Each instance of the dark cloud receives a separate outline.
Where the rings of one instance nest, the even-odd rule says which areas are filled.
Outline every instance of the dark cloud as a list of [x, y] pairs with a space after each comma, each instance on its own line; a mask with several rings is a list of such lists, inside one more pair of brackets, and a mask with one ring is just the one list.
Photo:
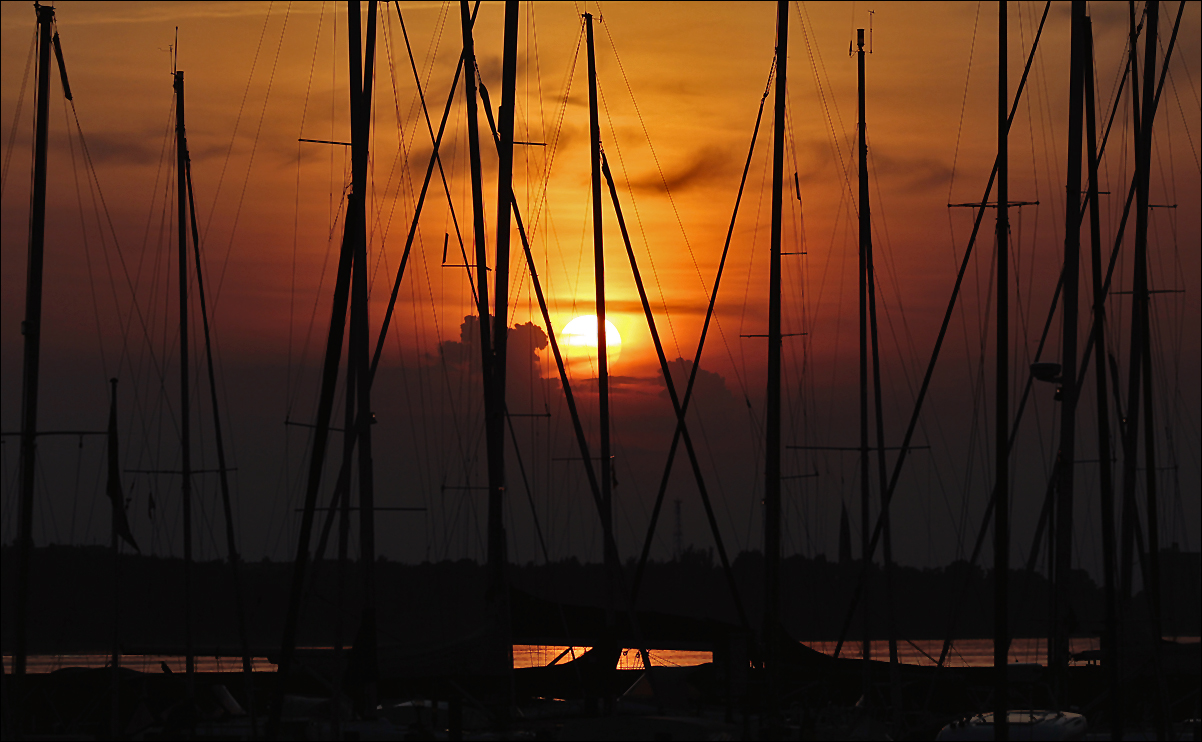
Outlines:
[[[717, 373], [698, 368], [693, 390], [692, 398], [699, 406], [710, 409], [728, 410], [737, 404], [735, 397], [726, 385], [725, 378]], [[679, 357], [669, 364], [675, 389], [679, 399], [683, 401], [689, 378], [694, 365], [692, 361]], [[662, 389], [659, 395], [667, 400], [669, 396], [666, 385], [661, 376], [656, 378]]]
[[[633, 299], [606, 299], [607, 312], [614, 314], [630, 314], [643, 316], [644, 312], [641, 300]], [[671, 314], [678, 317], [684, 315], [700, 315], [705, 313], [707, 305], [699, 302], [687, 303], [681, 301], [671, 306]], [[662, 328], [663, 316], [663, 304], [656, 295], [649, 295], [649, 300], [657, 319], [657, 326]], [[644, 273], [644, 279], [647, 280], [648, 276]], [[618, 270], [622, 270], [621, 266]]]
[[465, 316], [460, 326], [460, 341], [451, 340], [443, 341], [439, 346], [439, 352], [443, 361], [447, 366], [464, 371], [469, 371], [479, 365], [479, 318], [473, 315]]
[[662, 172], [648, 172], [640, 176], [636, 176], [629, 181], [629, 188], [638, 191], [661, 191], [665, 189], [678, 192], [728, 178], [734, 165], [734, 161], [725, 150], [712, 146], [708, 146], [695, 151], [687, 161], [669, 167]]
[[[896, 185], [908, 189], [926, 189], [936, 186], [945, 186], [951, 178], [951, 169], [948, 163], [929, 157], [919, 157], [895, 154], [894, 148], [874, 148], [870, 147], [870, 164], [879, 177], [890, 180]], [[838, 157], [830, 142], [798, 142], [799, 180], [802, 184], [829, 184], [832, 172], [838, 171]], [[854, 143], [848, 143], [842, 150], [843, 165], [852, 169], [854, 179], [854, 150]]]
[[[162, 136], [146, 134], [142, 136], [122, 136], [100, 132], [88, 134], [86, 140], [88, 152], [95, 163], [117, 162], [124, 166], [137, 166], [152, 165], [158, 162], [162, 148]], [[55, 146], [62, 151], [68, 150], [67, 134], [58, 133], [55, 136], [56, 142]]]
[[[516, 325], [509, 329], [507, 348], [507, 373], [511, 379], [524, 379], [538, 375], [540, 351], [548, 347], [548, 339], [544, 330], [531, 322]], [[460, 325], [460, 339], [444, 341], [438, 347], [443, 362], [448, 366], [463, 372], [474, 373], [480, 368], [480, 333], [479, 318], [468, 314]]]
[[[615, 375], [609, 375], [608, 378], [611, 394], [624, 390], [646, 390], [657, 386], [663, 388], [662, 377], [658, 376], [650, 377]], [[596, 394], [598, 390], [598, 377], [579, 378], [572, 375], [570, 382], [573, 390], [581, 393]]]
[[906, 188], [925, 189], [937, 186], [943, 187], [951, 180], [951, 167], [947, 163], [926, 157], [915, 158], [902, 156], [897, 157], [874, 150], [871, 154], [871, 163], [879, 176], [900, 181]]

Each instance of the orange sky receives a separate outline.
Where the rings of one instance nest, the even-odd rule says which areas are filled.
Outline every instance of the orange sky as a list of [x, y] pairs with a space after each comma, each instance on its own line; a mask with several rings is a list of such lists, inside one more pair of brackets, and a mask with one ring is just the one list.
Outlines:
[[[271, 402], [255, 415], [274, 427], [243, 426], [243, 450], [278, 432], [279, 417], [309, 415], [341, 228], [337, 209], [350, 164], [343, 147], [297, 143], [297, 138], [348, 140], [344, 5], [328, 3], [66, 3], [55, 6], [75, 104], [147, 325], [128, 340], [173, 354], [170, 203], [164, 199], [171, 162], [171, 46], [179, 28], [179, 68], [185, 71], [189, 142], [223, 366], [234, 380], [242, 368], [258, 370], [233, 384], [235, 395]], [[971, 227], [972, 211], [946, 205], [980, 198], [996, 148], [996, 5], [967, 3], [808, 4], [792, 6], [786, 172], [800, 183], [800, 205], [791, 186], [785, 211], [787, 249], [809, 254], [785, 259], [785, 331], [809, 333], [785, 342], [793, 439], [816, 443], [824, 430], [853, 436], [856, 322], [854, 183], [855, 59], [845, 51], [857, 28], [873, 24], [867, 102], [888, 415], [900, 435]], [[693, 356], [772, 54], [775, 12], [770, 3], [523, 4], [517, 121], [519, 139], [548, 144], [518, 148], [514, 182], [557, 327], [593, 309], [586, 68], [579, 11], [595, 12], [603, 139], [669, 359]], [[1163, 353], [1193, 437], [1181, 439], [1197, 480], [1199, 397], [1199, 311], [1200, 178], [1200, 5], [1188, 3], [1158, 115], [1152, 202], [1179, 205], [1153, 212], [1153, 287], [1185, 290], [1163, 299]], [[47, 362], [67, 361], [92, 392], [110, 375], [130, 376], [149, 362], [134, 349], [121, 361], [121, 325], [137, 322], [114, 250], [90, 223], [85, 254], [57, 77], [52, 83], [51, 183], [47, 275]], [[1054, 5], [1011, 138], [1011, 198], [1041, 202], [1015, 216], [1018, 366], [1028, 361], [1054, 285], [1063, 236], [1069, 5]], [[378, 327], [431, 148], [394, 7], [380, 36], [372, 152], [372, 322]], [[765, 332], [772, 110], [769, 99], [702, 368], [721, 375], [733, 409], [746, 401], [761, 420], [764, 340], [738, 337]], [[383, 364], [398, 375], [437, 363], [440, 343], [459, 341], [462, 318], [475, 312], [463, 269], [440, 266], [444, 236], [449, 234], [448, 263], [462, 263], [438, 175], [431, 187]], [[615, 368], [636, 406], [619, 425], [632, 446], [661, 461], [667, 444], [657, 365], [610, 204], [605, 202], [609, 316], [625, 342]], [[27, 92], [3, 193], [3, 419], [6, 432], [17, 422], [32, 98]], [[461, 45], [458, 4], [401, 3], [435, 127]], [[972, 375], [988, 296], [990, 239], [982, 239], [951, 337], [941, 410], [971, 406]], [[4, 2], [3, 7], [3, 140], [9, 142], [34, 22], [28, 2]], [[1125, 60], [1126, 4], [1093, 3], [1099, 106], [1108, 109]], [[458, 223], [472, 257], [466, 130], [460, 86], [442, 151]], [[1130, 109], [1121, 104], [1104, 165], [1104, 244], [1112, 237], [1131, 170]], [[502, 4], [486, 2], [480, 10], [475, 37], [482, 79], [499, 104]], [[1010, 80], [1016, 85], [1043, 4], [1012, 2]], [[510, 324], [541, 323], [515, 235]], [[484, 147], [486, 223], [490, 239], [495, 226], [495, 153]], [[951, 551], [901, 545], [910, 561], [947, 560]], [[270, 394], [249, 391], [281, 366], [291, 370]], [[640, 499], [652, 498], [660, 465], [647, 464]], [[281, 464], [239, 476], [269, 483]], [[1161, 33], [1166, 37], [1178, 4], [1162, 6]], [[1041, 417], [1045, 450], [1054, 407], [1046, 403]], [[752, 488], [756, 470], [749, 451], [743, 474]], [[973, 453], [944, 451], [945, 468]], [[50, 402], [51, 425], [71, 416]], [[1130, 306], [1118, 298], [1113, 309], [1120, 323]], [[843, 476], [855, 477], [848, 462], [829, 464]], [[839, 487], [815, 517], [828, 518]], [[1120, 262], [1119, 285], [1129, 284], [1127, 263]], [[543, 350], [541, 376], [555, 375]], [[797, 461], [795, 474], [821, 464]], [[969, 489], [973, 475], [951, 475]], [[110, 286], [104, 255], [118, 279]]]

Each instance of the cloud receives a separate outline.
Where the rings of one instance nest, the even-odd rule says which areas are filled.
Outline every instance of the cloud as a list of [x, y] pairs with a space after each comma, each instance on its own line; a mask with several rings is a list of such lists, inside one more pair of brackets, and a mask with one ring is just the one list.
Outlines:
[[[614, 314], [629, 314], [641, 317], [645, 315], [641, 299], [619, 299], [607, 298], [606, 302], [607, 312]], [[678, 317], [685, 315], [704, 315], [709, 305], [701, 301], [689, 302], [684, 299], [672, 299], [671, 316]], [[669, 319], [665, 316], [663, 305], [658, 296], [649, 290], [649, 300], [657, 322], [657, 327], [664, 328], [662, 323]], [[628, 270], [628, 264], [620, 266], [616, 270]], [[644, 272], [644, 281], [648, 280], [648, 276]], [[646, 271], [645, 267], [640, 270]]]
[[[124, 25], [134, 23], [157, 23], [207, 19], [214, 20], [237, 20], [249, 17], [258, 18], [265, 14], [264, 4], [258, 3], [232, 2], [211, 2], [180, 5], [176, 3], [136, 3], [106, 4], [91, 11], [86, 11], [79, 9], [88, 4], [81, 4], [72, 8], [71, 24], [76, 25], [95, 24]], [[300, 4], [288, 9], [289, 13], [314, 14], [319, 10]]]
[[[524, 380], [532, 376], [538, 379], [539, 352], [548, 347], [548, 340], [544, 330], [533, 323], [527, 322], [509, 328], [507, 348], [507, 377], [516, 380]], [[443, 341], [439, 347], [440, 358], [450, 367], [466, 373], [477, 373], [480, 368], [480, 355], [479, 351], [480, 333], [479, 318], [468, 314], [460, 325], [460, 340]]]
[[[736, 404], [736, 398], [727, 386], [724, 377], [717, 373], [698, 368], [691, 399], [701, 406], [711, 409], [729, 409]], [[674, 386], [679, 400], [683, 401], [689, 378], [694, 365], [692, 361], [678, 357], [670, 366]], [[668, 400], [669, 396], [666, 384], [661, 377], [656, 377], [662, 389], [660, 396]], [[690, 401], [690, 408], [695, 405]]]
[[946, 163], [929, 157], [895, 157], [879, 152], [871, 152], [870, 161], [878, 176], [899, 180], [908, 188], [925, 189], [937, 186], [944, 187], [950, 181], [952, 173], [950, 166]]
[[662, 191], [666, 188], [677, 193], [716, 181], [724, 180], [730, 175], [733, 165], [733, 160], [725, 150], [714, 146], [707, 146], [693, 152], [687, 161], [669, 167], [663, 172], [649, 172], [643, 175], [633, 177], [629, 182], [629, 187], [636, 191]]
[[[89, 133], [86, 140], [89, 153], [93, 161], [98, 163], [117, 162], [123, 165], [137, 166], [152, 165], [159, 161], [162, 144], [161, 136], [145, 135], [141, 137], [133, 137], [102, 133]], [[57, 149], [67, 150], [67, 134], [55, 134]]]
[[479, 341], [479, 318], [473, 315], [465, 316], [460, 328], [460, 341], [451, 340], [443, 341], [439, 346], [439, 352], [444, 362], [449, 366], [464, 371], [469, 371], [478, 366], [479, 360], [479, 353], [477, 345]]
[[[898, 155], [892, 154], [898, 148], [891, 144], [874, 147], [869, 143], [870, 166], [878, 177], [891, 180], [907, 189], [925, 190], [936, 186], [945, 187], [951, 177], [950, 164], [931, 157]], [[854, 142], [843, 142], [840, 160], [830, 142], [809, 141], [798, 143], [799, 181], [805, 185], [820, 184], [829, 185], [833, 174], [837, 176], [840, 162], [848, 169], [853, 182], [856, 164]]]

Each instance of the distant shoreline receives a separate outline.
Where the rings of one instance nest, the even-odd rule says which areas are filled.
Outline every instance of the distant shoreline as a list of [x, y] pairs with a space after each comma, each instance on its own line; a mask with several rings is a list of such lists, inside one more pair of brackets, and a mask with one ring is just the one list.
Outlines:
[[[98, 546], [53, 546], [34, 549], [30, 639], [30, 654], [107, 653], [113, 638], [113, 561], [109, 549]], [[469, 561], [409, 564], [378, 560], [380, 643], [427, 646], [455, 641], [474, 632], [485, 612], [486, 568]], [[913, 641], [943, 640], [954, 608], [960, 612], [955, 635], [959, 639], [988, 639], [992, 632], [991, 574], [961, 561], [940, 569], [894, 568], [896, 636]], [[122, 554], [119, 562], [121, 642], [128, 647], [179, 647], [183, 645], [182, 559]], [[782, 616], [789, 635], [819, 642], [838, 640], [861, 565], [794, 556], [782, 561]], [[648, 563], [639, 609], [737, 624], [737, 613], [725, 579], [711, 552], [689, 549], [677, 561]], [[222, 561], [198, 562], [193, 567], [193, 641], [198, 650], [237, 653], [238, 640], [228, 568]], [[249, 640], [252, 647], [278, 649], [286, 607], [291, 564], [266, 561], [243, 564]], [[603, 566], [570, 560], [544, 565], [510, 565], [511, 585], [539, 597], [577, 605], [598, 605], [596, 586], [604, 583]], [[1199, 554], [1164, 551], [1164, 635], [1195, 639], [1202, 634], [1202, 602], [1199, 597]], [[303, 614], [299, 644], [309, 646], [331, 645], [337, 613], [337, 564], [323, 562]], [[1014, 634], [1035, 638], [1046, 634], [1048, 584], [1042, 576], [1011, 571]], [[1073, 637], [1099, 636], [1103, 620], [1102, 589], [1083, 571], [1077, 570], [1069, 593]], [[734, 559], [732, 569], [751, 625], [758, 625], [761, 604], [762, 558], [757, 552], [743, 552]], [[16, 557], [13, 547], [2, 547], [0, 652], [11, 653]], [[881, 640], [889, 636], [882, 570], [876, 565], [870, 570], [875, 586], [870, 601], [870, 639]], [[359, 603], [357, 569], [352, 562], [342, 594], [344, 645], [352, 644]], [[846, 636], [848, 642], [860, 642], [861, 619], [857, 615]], [[1135, 620], [1147, 603], [1140, 594], [1133, 600]]]

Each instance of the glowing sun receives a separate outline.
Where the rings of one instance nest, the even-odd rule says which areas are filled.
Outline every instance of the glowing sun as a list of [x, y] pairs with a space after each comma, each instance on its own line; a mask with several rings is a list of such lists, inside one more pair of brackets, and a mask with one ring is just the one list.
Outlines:
[[[582, 315], [573, 319], [564, 326], [560, 333], [560, 340], [566, 360], [573, 365], [587, 361], [595, 368], [597, 356], [598, 338], [598, 323], [596, 315]], [[607, 319], [605, 325], [607, 364], [611, 365], [619, 358], [621, 351], [622, 341], [616, 327]]]

